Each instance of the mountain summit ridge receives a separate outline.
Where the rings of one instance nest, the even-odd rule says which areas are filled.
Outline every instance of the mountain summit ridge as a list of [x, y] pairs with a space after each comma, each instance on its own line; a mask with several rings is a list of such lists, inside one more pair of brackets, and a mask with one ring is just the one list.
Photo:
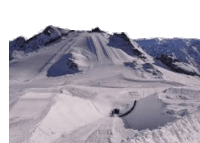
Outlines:
[[[131, 67], [137, 67], [131, 62], [135, 61], [134, 64], [143, 63], [147, 63], [154, 64], [160, 66], [160, 64], [155, 64], [159, 61], [166, 66], [171, 70], [175, 72], [191, 75], [196, 75], [200, 76], [200, 40], [196, 39], [180, 39], [176, 38], [172, 39], [165, 38], [142, 39], [134, 40], [130, 38], [125, 32], [109, 34], [107, 32], [103, 31], [98, 27], [95, 28], [90, 31], [79, 31], [64, 29], [50, 25], [49, 25], [40, 33], [35, 35], [27, 40], [23, 37], [19, 37], [12, 41], [9, 41], [9, 59], [10, 61], [19, 59], [25, 55], [28, 55], [45, 47], [47, 47], [65, 40], [66, 39], [70, 39], [76, 43], [82, 39], [86, 38], [84, 41], [88, 43], [89, 48], [87, 52], [95, 54], [98, 60], [104, 60], [108, 59], [115, 63], [125, 63], [125, 65], [131, 65]], [[74, 59], [84, 67], [88, 67], [89, 62], [87, 57], [81, 53], [86, 53], [86, 50], [78, 49], [72, 49], [71, 58], [69, 63], [73, 63]], [[73, 66], [79, 67], [74, 62]], [[83, 71], [81, 70], [76, 69], [76, 71]], [[119, 53], [119, 50], [124, 51]], [[168, 62], [169, 59], [172, 62]], [[81, 47], [81, 45], [78, 46]]]

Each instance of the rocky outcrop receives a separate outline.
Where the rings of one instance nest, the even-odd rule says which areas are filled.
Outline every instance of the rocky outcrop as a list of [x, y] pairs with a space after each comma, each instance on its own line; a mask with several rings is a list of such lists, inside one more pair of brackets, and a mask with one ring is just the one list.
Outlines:
[[125, 39], [123, 40], [127, 43], [125, 44], [132, 45], [130, 40], [127, 35], [123, 32], [121, 33], [114, 33], [114, 36], [116, 36], [120, 38]]
[[93, 29], [92, 28], [91, 32], [104, 32], [98, 27], [97, 27]]
[[170, 68], [171, 70], [176, 72], [185, 74], [195, 76], [195, 75], [200, 76], [200, 73], [199, 75], [198, 70], [194, 70], [196, 69], [190, 65], [186, 63], [184, 63], [177, 59], [173, 57], [163, 54], [161, 56], [156, 58], [156, 59], [161, 61], [164, 64]]
[[13, 58], [12, 54], [14, 50], [23, 50], [25, 45], [25, 41], [26, 41], [24, 37], [21, 36], [19, 37], [14, 40], [9, 42], [9, 60], [12, 60]]
[[26, 41], [24, 37], [19, 37], [16, 39], [10, 42], [9, 43], [9, 52], [10, 57], [9, 59], [11, 60], [13, 56], [12, 55], [14, 50], [18, 51], [21, 50], [25, 52], [25, 53], [32, 52], [42, 47], [55, 42], [60, 39], [61, 39], [62, 36], [66, 36], [70, 31], [70, 30], [58, 28], [50, 25], [51, 26], [48, 26], [43, 30], [44, 31], [32, 37], [27, 40]]
[[52, 26], [50, 26], [46, 27], [46, 28], [43, 32], [45, 35], [50, 36], [51, 34], [51, 33], [55, 32]]
[[62, 35], [59, 30], [55, 27], [51, 26], [47, 26], [43, 31], [43, 32], [36, 35], [26, 41], [26, 50], [28, 50], [28, 51], [33, 49], [37, 49], [41, 46], [47, 45], [48, 44], [54, 42], [62, 37]]
[[142, 73], [145, 73], [151, 76], [152, 77], [161, 79], [163, 75], [163, 73], [158, 70], [154, 65], [150, 63], [146, 63], [140, 64], [136, 61], [132, 61], [134, 62], [128, 62], [124, 63], [125, 66], [130, 67], [135, 70], [138, 71], [142, 71]]
[[143, 59], [146, 59], [145, 55], [137, 49], [135, 49], [137, 48], [133, 49], [133, 54]]
[[162, 78], [162, 76], [163, 74], [156, 68], [151, 64], [150, 63], [146, 63], [142, 65], [143, 68], [146, 72], [151, 73], [151, 74], [160, 78]]
[[176, 72], [185, 74], [190, 75], [200, 75], [200, 40], [198, 39], [190, 39], [174, 38], [170, 39], [164, 38], [156, 38], [152, 39], [141, 39], [135, 40], [138, 44], [146, 53], [159, 60], [165, 65], [166, 69]]
[[67, 60], [67, 65], [69, 68], [70, 69], [74, 71], [75, 72], [79, 72], [78, 66], [71, 58]]
[[9, 44], [11, 44], [15, 47], [17, 47], [21, 48], [25, 45], [25, 41], [26, 41], [24, 37], [21, 36], [15, 39], [15, 40], [10, 42]]
[[114, 35], [123, 39], [127, 45], [129, 45], [133, 47], [132, 52], [133, 54], [143, 59], [146, 59], [145, 55], [133, 45], [131, 41], [127, 35], [123, 32], [119, 34], [118, 33], [114, 33]]

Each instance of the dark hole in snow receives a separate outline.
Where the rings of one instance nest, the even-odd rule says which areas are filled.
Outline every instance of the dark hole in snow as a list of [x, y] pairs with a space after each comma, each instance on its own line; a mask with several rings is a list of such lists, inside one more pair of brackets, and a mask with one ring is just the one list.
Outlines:
[[120, 112], [120, 110], [116, 108], [112, 110], [110, 115], [113, 116], [115, 114], [119, 114]]

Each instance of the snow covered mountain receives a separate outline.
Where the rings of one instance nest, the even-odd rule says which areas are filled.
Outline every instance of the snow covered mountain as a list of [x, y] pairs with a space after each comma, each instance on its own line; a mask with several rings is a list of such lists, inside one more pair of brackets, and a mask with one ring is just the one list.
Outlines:
[[9, 79], [10, 83], [9, 98], [10, 102], [9, 129], [10, 143], [77, 143], [88, 142], [95, 143], [99, 142], [104, 143], [108, 142], [119, 143], [123, 142], [132, 143], [144, 143], [148, 142], [153, 143], [199, 143], [200, 123], [199, 119], [200, 115], [200, 42], [198, 39], [148, 39], [132, 40], [124, 33], [117, 33], [109, 34], [99, 29], [98, 27], [89, 31], [77, 31], [51, 26], [49, 26], [40, 33], [27, 40], [23, 37], [19, 37], [14, 40], [9, 42]]
[[141, 39], [135, 40], [143, 50], [156, 59], [159, 60], [168, 67], [172, 70], [181, 73], [183, 73], [191, 75], [200, 75], [200, 40], [198, 39], [182, 39], [178, 38], [170, 39], [154, 38], [156, 39]]
[[[154, 63], [159, 66], [164, 67], [173, 71], [190, 75], [196, 75], [200, 76], [200, 40], [196, 39], [180, 39], [176, 38], [172, 39], [164, 39], [160, 38], [154, 39], [139, 39], [134, 41], [129, 39], [129, 37], [124, 33], [119, 34], [115, 33], [111, 36], [98, 28], [96, 28], [91, 31], [88, 31], [88, 33], [101, 33], [104, 37], [104, 43], [106, 46], [115, 47], [122, 50], [130, 56], [134, 55], [141, 59], [145, 59], [150, 56], [146, 55], [148, 54], [154, 58]], [[87, 33], [86, 31], [75, 31], [66, 29], [62, 29], [57, 27], [52, 26], [48, 26], [44, 31], [27, 40], [26, 41], [23, 37], [19, 37], [14, 40], [9, 42], [10, 60], [19, 58], [23, 55], [31, 52], [36, 51], [41, 48], [53, 43], [58, 42], [64, 37], [69, 37], [68, 33], [69, 34], [79, 36], [77, 35], [82, 35]], [[71, 59], [75, 58], [73, 54], [69, 53], [71, 54], [67, 55], [68, 59], [69, 67], [71, 67], [71, 63], [75, 71], [79, 71], [75, 65]], [[96, 45], [91, 45], [94, 43], [96, 44], [91, 37], [87, 37], [91, 47]], [[109, 58], [109, 54], [103, 49], [104, 54]], [[131, 60], [125, 61], [121, 60], [117, 61], [124, 62], [131, 62]], [[67, 68], [68, 72], [73, 72], [69, 68]], [[87, 61], [83, 66], [83, 67], [87, 65]], [[109, 59], [113, 62], [114, 62], [114, 59]], [[99, 41], [102, 42], [102, 39], [101, 41], [97, 35]], [[90, 49], [90, 52], [93, 52], [92, 49]], [[152, 67], [151, 65], [147, 67]], [[116, 54], [114, 53], [117, 59]], [[116, 58], [115, 62], [117, 62]], [[160, 64], [164, 64], [164, 66]], [[160, 61], [161, 63], [157, 62]], [[92, 54], [98, 54], [97, 53]]]

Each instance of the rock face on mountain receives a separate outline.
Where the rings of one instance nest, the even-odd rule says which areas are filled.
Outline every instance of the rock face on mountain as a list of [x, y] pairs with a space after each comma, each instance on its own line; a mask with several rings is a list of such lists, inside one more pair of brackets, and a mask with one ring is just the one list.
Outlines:
[[180, 73], [183, 73], [189, 75], [193, 75], [193, 76], [195, 75], [200, 76], [199, 71], [189, 64], [182, 62], [179, 60], [175, 58], [171, 57], [167, 55], [162, 54], [161, 56], [156, 59], [159, 60], [166, 65], [173, 71]]
[[140, 58], [145, 59], [147, 58], [144, 51], [139, 47], [138, 46], [135, 42], [131, 41], [129, 37], [123, 32], [121, 33], [115, 33], [111, 36], [110, 37], [110, 43], [108, 43], [108, 45], [116, 47], [120, 47], [121, 48], [125, 51], [131, 55], [133, 54], [134, 55]]
[[97, 27], [93, 29], [92, 28], [91, 32], [104, 32], [98, 27]]
[[70, 53], [68, 54], [67, 54], [63, 56], [53, 65], [48, 69], [47, 74], [48, 77], [53, 77], [60, 76], [68, 74], [73, 74], [77, 73], [81, 71], [78, 66], [74, 61], [74, 58], [72, 54]]
[[151, 77], [155, 78], [159, 78], [161, 79], [163, 74], [161, 74], [163, 73], [159, 71], [154, 65], [150, 63], [146, 63], [140, 64], [135, 61], [128, 63], [124, 63], [125, 66], [130, 67], [135, 70], [138, 71], [138, 70], [143, 72], [144, 73], [149, 73]]
[[162, 77], [162, 73], [156, 68], [151, 64], [150, 63], [146, 63], [142, 65], [143, 68], [146, 72], [153, 73], [151, 74], [157, 77], [160, 78]]
[[14, 58], [13, 55], [12, 55], [15, 50], [18, 51], [22, 51], [26, 53], [31, 52], [32, 52], [39, 49], [40, 47], [48, 45], [50, 43], [52, 43], [60, 39], [63, 35], [68, 35], [66, 34], [70, 31], [68, 30], [67, 30], [52, 26], [47, 26], [42, 32], [34, 36], [27, 40], [26, 41], [24, 37], [18, 37], [18, 38], [14, 40], [9, 42], [9, 55], [10, 55], [9, 59], [13, 59]]
[[135, 40], [142, 49], [150, 55], [156, 59], [159, 60], [173, 71], [190, 75], [199, 75], [200, 69], [200, 40], [198, 39], [181, 39], [176, 38], [172, 39], [141, 39]]
[[131, 45], [131, 42], [127, 35], [123, 32], [121, 33], [114, 33], [114, 37], [115, 36], [119, 37], [125, 40], [126, 44]]
[[14, 50], [23, 50], [24, 46], [25, 46], [25, 42], [26, 42], [25, 38], [20, 36], [21, 37], [19, 37], [14, 40], [9, 42], [9, 60], [13, 59], [13, 55], [12, 55]]
[[39, 34], [34, 36], [26, 41], [25, 47], [25, 51], [28, 52], [30, 52], [36, 50], [40, 48], [40, 46], [43, 46], [53, 42], [61, 38], [62, 35], [60, 31], [56, 28], [52, 26], [48, 26], [43, 32]]

